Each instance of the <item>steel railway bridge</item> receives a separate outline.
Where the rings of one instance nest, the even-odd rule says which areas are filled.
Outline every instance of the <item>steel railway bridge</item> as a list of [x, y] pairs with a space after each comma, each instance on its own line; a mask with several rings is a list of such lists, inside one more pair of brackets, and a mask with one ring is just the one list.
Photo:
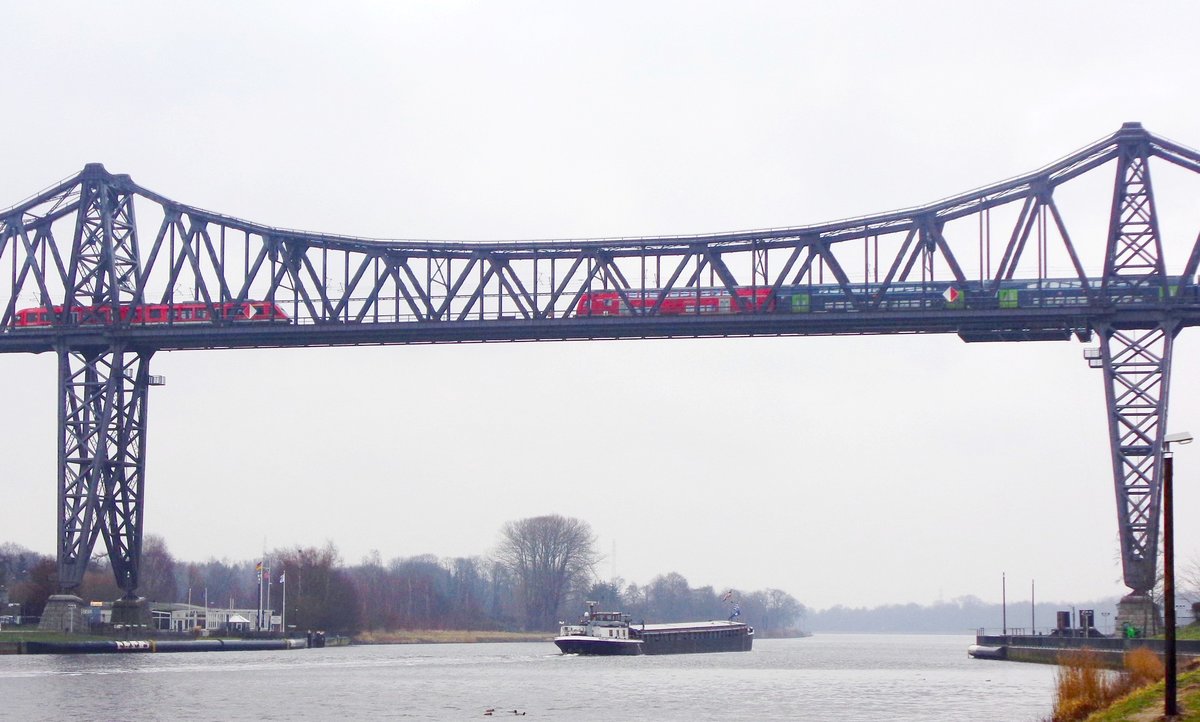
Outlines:
[[[706, 235], [561, 241], [449, 242], [379, 240], [295, 231], [248, 222], [173, 201], [95, 164], [0, 214], [0, 353], [54, 353], [58, 360], [57, 559], [59, 580], [65, 591], [79, 585], [96, 541], [102, 537], [118, 582], [129, 598], [136, 598], [143, 531], [148, 391], [158, 381], [149, 368], [157, 351], [338, 345], [786, 335], [956, 333], [965, 341], [1095, 340], [1085, 353], [1103, 372], [1124, 581], [1136, 597], [1155, 585], [1162, 463], [1173, 340], [1182, 328], [1200, 324], [1196, 279], [1200, 238], [1165, 239], [1177, 250], [1169, 273], [1150, 174], [1152, 165], [1186, 179], [1200, 173], [1200, 154], [1129, 123], [1116, 132], [1034, 172], [920, 207], [817, 225]], [[1081, 211], [1065, 210], [1077, 195]]]

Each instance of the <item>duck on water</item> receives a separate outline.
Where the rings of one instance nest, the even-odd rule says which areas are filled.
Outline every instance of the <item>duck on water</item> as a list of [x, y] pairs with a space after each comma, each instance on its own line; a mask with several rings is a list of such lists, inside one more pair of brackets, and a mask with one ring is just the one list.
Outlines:
[[631, 615], [615, 612], [596, 611], [597, 602], [588, 602], [588, 611], [584, 613], [578, 624], [564, 624], [554, 642], [564, 654], [603, 655], [621, 655], [699, 653], [735, 651], [751, 651], [754, 633], [753, 627], [743, 623], [730, 621], [711, 621], [658, 624], [632, 624]]

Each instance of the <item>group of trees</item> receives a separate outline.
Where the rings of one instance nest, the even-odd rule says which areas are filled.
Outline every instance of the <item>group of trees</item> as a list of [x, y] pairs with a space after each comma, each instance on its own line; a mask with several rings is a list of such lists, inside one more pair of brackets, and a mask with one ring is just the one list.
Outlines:
[[[783, 634], [796, 629], [805, 611], [803, 605], [780, 590], [767, 590], [743, 594], [706, 587], [695, 589], [678, 573], [663, 574], [644, 586], [618, 580], [597, 583], [593, 570], [598, 560], [595, 535], [586, 521], [549, 514], [505, 523], [497, 547], [489, 557], [439, 558], [429, 555], [393, 559], [385, 563], [376, 551], [356, 565], [344, 564], [334, 546], [279, 548], [265, 555], [272, 608], [278, 613], [283, 603], [280, 581], [286, 580], [287, 624], [296, 628], [351, 632], [364, 629], [494, 629], [552, 631], [560, 620], [577, 618], [588, 599], [647, 621], [677, 621], [728, 617], [736, 601], [744, 618], [764, 634]], [[150, 600], [256, 609], [260, 596], [256, 560], [232, 563], [218, 559], [196, 564], [175, 560], [161, 537], [147, 536], [143, 545], [138, 593]], [[31, 616], [39, 614], [49, 595], [58, 592], [54, 560], [12, 544], [0, 546], [0, 587]], [[105, 558], [96, 556], [76, 593], [85, 599], [113, 600], [121, 596]]]
[[798, 634], [807, 612], [803, 604], [782, 590], [770, 589], [744, 593], [731, 589], [723, 592], [710, 586], [693, 588], [682, 575], [673, 572], [655, 577], [648, 585], [626, 584], [621, 579], [593, 584], [587, 596], [608, 609], [618, 609], [631, 614], [636, 621], [672, 621], [716, 619], [729, 617], [737, 610], [741, 618], [754, 626], [757, 634], [764, 636], [788, 636]]

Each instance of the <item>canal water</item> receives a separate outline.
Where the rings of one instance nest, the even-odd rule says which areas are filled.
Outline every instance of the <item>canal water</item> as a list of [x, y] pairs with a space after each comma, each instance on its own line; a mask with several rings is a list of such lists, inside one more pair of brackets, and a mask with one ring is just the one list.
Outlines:
[[616, 658], [561, 656], [551, 643], [361, 646], [298, 651], [69, 656], [49, 655], [0, 656], [0, 718], [19, 720], [264, 720], [483, 719], [488, 708], [498, 717], [550, 720], [1006, 720], [1030, 722], [1047, 718], [1052, 704], [1055, 667], [969, 659], [966, 650], [973, 637], [928, 635], [820, 635], [804, 639], [756, 640], [753, 652]]

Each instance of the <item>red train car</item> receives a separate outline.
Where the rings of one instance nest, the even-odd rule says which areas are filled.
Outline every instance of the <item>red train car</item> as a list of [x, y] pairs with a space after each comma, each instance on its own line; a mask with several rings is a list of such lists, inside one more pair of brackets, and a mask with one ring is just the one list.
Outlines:
[[[715, 313], [725, 314], [743, 312], [743, 305], [756, 310], [774, 310], [770, 288], [739, 288], [735, 290], [736, 298], [745, 302], [735, 301], [735, 295], [724, 288], [701, 288], [698, 293], [696, 289], [683, 289], [670, 291], [658, 307], [658, 315], [706, 314]], [[658, 300], [659, 291], [647, 291], [644, 297], [641, 292], [632, 291], [627, 294], [628, 304], [624, 302], [616, 291], [600, 291], [582, 294], [576, 308], [578, 317], [632, 315], [635, 309], [653, 309]]]
[[[120, 320], [136, 325], [172, 325], [205, 324], [221, 319], [241, 322], [290, 321], [288, 314], [277, 304], [264, 301], [249, 301], [241, 303], [228, 302], [215, 304], [211, 307], [204, 302], [188, 302], [168, 304], [149, 304], [119, 307]], [[63, 312], [62, 306], [21, 309], [15, 312], [12, 326], [19, 329], [34, 328], [46, 328], [54, 325], [54, 316]], [[71, 325], [106, 325], [113, 323], [113, 306], [74, 306], [71, 310]]]

